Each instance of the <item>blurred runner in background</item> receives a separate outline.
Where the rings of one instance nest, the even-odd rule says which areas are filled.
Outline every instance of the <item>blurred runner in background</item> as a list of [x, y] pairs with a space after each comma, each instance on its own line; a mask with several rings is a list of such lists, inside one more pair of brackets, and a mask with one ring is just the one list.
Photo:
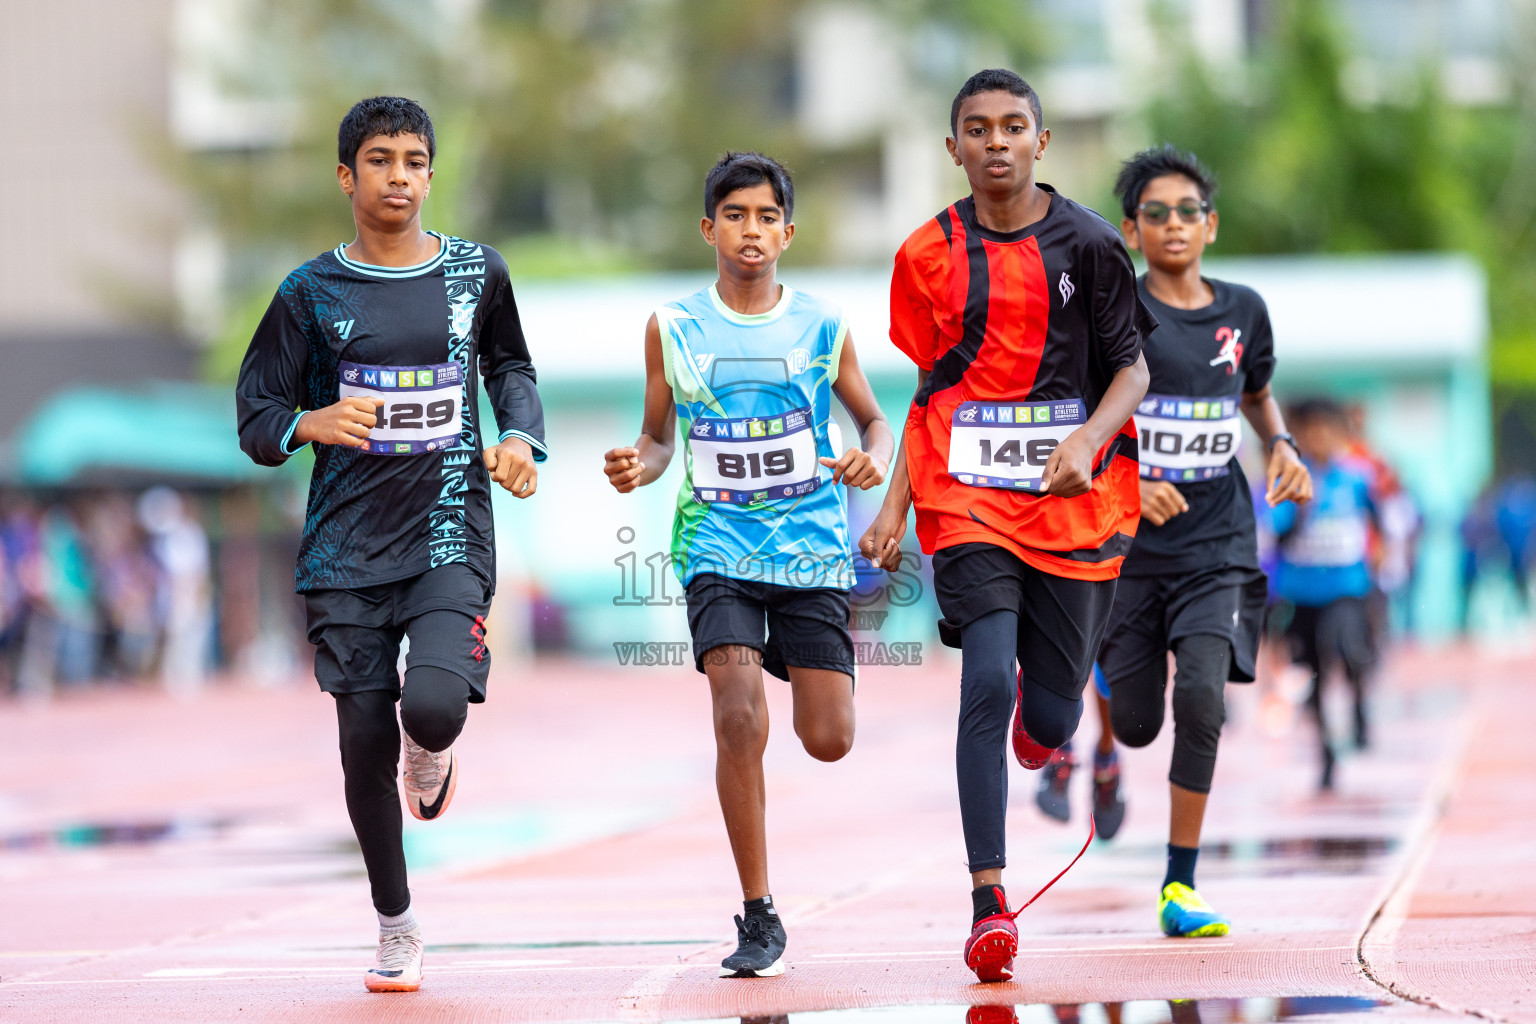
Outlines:
[[[1092, 790], [1092, 812], [1096, 837], [1105, 842], [1115, 837], [1124, 819], [1126, 806], [1120, 790], [1120, 765], [1113, 734], [1110, 707], [1110, 689], [1101, 669], [1096, 663], [1093, 672], [1094, 697], [1099, 731], [1093, 755]], [[1036, 802], [1041, 812], [1055, 820], [1065, 822], [1070, 820], [1069, 783], [1078, 766], [1071, 741], [1054, 752], [1042, 772], [1036, 793]]]
[[1354, 702], [1354, 731], [1356, 747], [1366, 747], [1369, 733], [1365, 697], [1367, 678], [1377, 659], [1377, 640], [1367, 602], [1373, 587], [1371, 533], [1379, 524], [1370, 470], [1348, 456], [1348, 422], [1343, 408], [1332, 399], [1316, 398], [1299, 403], [1289, 416], [1316, 490], [1314, 501], [1302, 507], [1288, 501], [1275, 507], [1271, 514], [1280, 547], [1274, 589], [1293, 609], [1286, 632], [1293, 657], [1307, 667], [1313, 679], [1307, 703], [1317, 723], [1321, 760], [1320, 788], [1333, 789], [1336, 755], [1325, 715], [1323, 696], [1327, 680], [1340, 670], [1350, 685]]

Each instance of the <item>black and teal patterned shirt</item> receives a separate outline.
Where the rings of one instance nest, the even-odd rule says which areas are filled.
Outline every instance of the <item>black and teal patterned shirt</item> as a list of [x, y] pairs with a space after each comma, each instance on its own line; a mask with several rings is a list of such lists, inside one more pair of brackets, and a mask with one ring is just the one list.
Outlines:
[[[496, 418], [499, 440], [514, 435], [530, 443], [539, 462], [545, 458], [542, 405], [504, 259], [488, 245], [438, 235], [442, 246], [436, 257], [410, 268], [375, 267], [350, 260], [341, 247], [306, 262], [284, 280], [250, 343], [237, 383], [238, 430], [242, 449], [259, 465], [278, 466], [297, 450], [291, 439], [300, 414], [338, 402], [344, 380], [398, 383], [375, 435], [391, 425], [415, 426], [425, 412], [427, 426], [458, 404], [460, 432], [413, 445], [372, 444], [377, 451], [317, 444], [296, 574], [297, 591], [362, 587], [406, 579], [443, 564], [468, 563], [492, 583], [495, 577], [489, 476], [482, 463], [478, 413], [481, 378]], [[414, 393], [403, 384], [424, 367], [436, 390]], [[415, 454], [385, 454], [414, 447]]]

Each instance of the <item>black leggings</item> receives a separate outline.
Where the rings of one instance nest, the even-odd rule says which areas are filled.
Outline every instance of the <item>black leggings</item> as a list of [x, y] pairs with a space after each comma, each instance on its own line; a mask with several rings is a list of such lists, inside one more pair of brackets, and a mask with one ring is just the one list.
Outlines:
[[[1017, 684], [1015, 661], [1018, 651], [1019, 616], [1015, 611], [1001, 610], [988, 613], [962, 628], [961, 697], [956, 752], [956, 765], [962, 821], [971, 873], [1005, 866], [1005, 827], [1008, 781], [1007, 749]], [[1023, 678], [1022, 722], [1032, 738], [1047, 747], [1060, 747], [1072, 737], [1084, 709], [1083, 699], [1070, 700], [1045, 688], [1026, 671]]]
[[[1176, 664], [1172, 702], [1175, 732], [1169, 782], [1197, 794], [1210, 792], [1221, 729], [1225, 721], [1224, 689], [1231, 670], [1232, 648], [1228, 637], [1199, 634], [1176, 639], [1172, 646]], [[1129, 677], [1108, 680], [1111, 688], [1111, 722], [1114, 736], [1129, 747], [1143, 747], [1151, 743], [1159, 733], [1164, 721], [1167, 678], [1166, 661], [1159, 657]]]
[[1322, 755], [1326, 767], [1334, 758], [1322, 700], [1323, 690], [1335, 667], [1341, 670], [1352, 692], [1357, 743], [1363, 747], [1367, 738], [1367, 718], [1364, 697], [1368, 678], [1376, 658], [1374, 628], [1367, 599], [1345, 597], [1321, 608], [1301, 606], [1295, 609], [1288, 633], [1293, 656], [1308, 669], [1312, 678], [1306, 705], [1317, 722]]
[[[347, 809], [365, 862], [375, 909], [389, 917], [403, 913], [411, 906], [402, 839], [402, 808], [396, 782], [401, 742], [392, 692], [383, 690], [335, 694]], [[400, 721], [413, 740], [429, 750], [440, 751], [454, 743], [466, 720], [471, 685], [462, 676], [437, 666], [422, 665], [407, 669], [400, 704]]]

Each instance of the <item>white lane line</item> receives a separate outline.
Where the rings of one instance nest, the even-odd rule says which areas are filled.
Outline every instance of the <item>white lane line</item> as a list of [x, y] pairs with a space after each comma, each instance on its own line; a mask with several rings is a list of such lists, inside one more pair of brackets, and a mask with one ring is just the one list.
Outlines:
[[[346, 973], [362, 969], [351, 965], [339, 966], [319, 966], [311, 965], [302, 967], [283, 966], [201, 967], [185, 967], [165, 968], [146, 972], [142, 977], [151, 979], [168, 978], [208, 978], [231, 974], [279, 973], [299, 975], [329, 973]], [[524, 959], [514, 960], [465, 961], [431, 964], [427, 969], [433, 973], [462, 973], [465, 968], [494, 967], [541, 967], [568, 964], [570, 960]]]
[[[1244, 948], [1227, 945], [1218, 946], [1203, 944], [1197, 947], [1170, 944], [1164, 947], [1147, 947], [1143, 946], [1079, 948], [1070, 947], [1021, 950], [1017, 955], [1018, 959], [1041, 958], [1064, 955], [1099, 956], [1139, 956], [1188, 955], [1196, 953], [1217, 952], [1233, 955], [1271, 954], [1282, 953], [1293, 954], [1298, 951], [1297, 947], [1264, 948]], [[950, 951], [941, 956], [908, 955], [901, 963], [933, 962], [951, 960], [958, 962], [960, 958], [957, 953]], [[838, 959], [839, 954], [823, 954], [819, 963], [871, 963], [869, 956], [853, 955], [846, 959]], [[1307, 952], [1333, 952], [1354, 949], [1352, 945], [1338, 946], [1306, 947]]]
[[[537, 972], [624, 971], [643, 972], [641, 978], [620, 998], [633, 1004], [656, 999], [672, 982], [686, 972], [701, 970], [718, 971], [717, 964], [675, 964], [662, 967], [652, 964], [606, 965], [567, 964], [561, 965], [454, 970], [450, 964], [433, 967], [428, 971], [442, 974], [487, 975]], [[1191, 954], [1206, 951], [1242, 955], [1295, 954], [1297, 947], [1251, 948], [1219, 947], [1203, 943], [1199, 946], [1135, 947], [1062, 948], [1021, 952], [1020, 959], [1063, 954], [1085, 955], [1146, 956]], [[24, 986], [115, 985], [204, 981], [248, 981], [262, 978], [247, 967], [244, 973], [213, 976], [168, 975], [158, 972], [135, 978], [121, 978], [7, 981], [0, 984], [0, 989]], [[296, 979], [323, 979], [357, 970], [354, 966], [345, 968], [263, 969], [283, 972]], [[852, 957], [842, 961], [830, 953], [819, 960], [788, 962], [792, 965], [814, 966], [841, 963], [869, 963], [868, 959]], [[949, 952], [942, 955], [912, 956], [902, 962], [909, 963], [960, 961], [957, 954]], [[1308, 947], [1307, 951], [1320, 953], [1353, 950], [1352, 944], [1316, 947]], [[640, 1009], [638, 1005], [631, 1005], [631, 1014]]]
[[673, 964], [654, 967], [637, 979], [617, 999], [620, 1020], [655, 1020], [659, 1018], [659, 1003], [673, 984], [688, 970], [709, 967], [719, 970], [712, 964]]
[[[1031, 947], [1020, 950], [1020, 956], [1035, 953], [1077, 952], [1090, 953], [1105, 951], [1143, 950], [1165, 952], [1181, 949], [1217, 950], [1235, 948], [1235, 941], [1215, 942], [1201, 941], [1198, 947], [1174, 944], [1174, 939], [1162, 942], [1085, 946]], [[955, 950], [929, 950], [927, 951], [889, 952], [880, 951], [813, 954], [813, 958], [868, 958], [949, 955]]]
[[[197, 977], [177, 976], [44, 980], [0, 981], [0, 992], [7, 988], [25, 986], [115, 985], [209, 981], [241, 981], [266, 980], [271, 976], [263, 977], [247, 973]], [[446, 965], [428, 966], [426, 974], [492, 975], [537, 972], [622, 971], [650, 973], [656, 970], [655, 964], [630, 964], [626, 965], [576, 965], [541, 967], [521, 967], [454, 971]], [[323, 968], [285, 969], [288, 976], [297, 979], [309, 978], [319, 980], [335, 977], [337, 973], [362, 969], [354, 967], [344, 968]], [[718, 964], [676, 964], [668, 969], [677, 971], [704, 970], [718, 971]]]
[[930, 956], [952, 954], [954, 950], [928, 950], [924, 951], [859, 952], [813, 954], [813, 958], [843, 958], [866, 957], [874, 958], [900, 956]]

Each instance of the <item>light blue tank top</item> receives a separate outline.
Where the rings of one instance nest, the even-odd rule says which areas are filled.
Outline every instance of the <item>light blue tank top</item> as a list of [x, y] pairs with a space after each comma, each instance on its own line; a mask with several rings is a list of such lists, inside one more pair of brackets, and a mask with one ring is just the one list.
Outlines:
[[657, 310], [666, 379], [672, 388], [684, 450], [685, 475], [679, 493], [673, 533], [672, 561], [684, 586], [701, 571], [784, 586], [851, 588], [853, 579], [844, 487], [831, 483], [831, 471], [817, 463], [818, 456], [835, 457], [830, 407], [846, 325], [840, 312], [784, 285], [776, 307], [761, 314], [740, 314], [724, 305], [713, 286]]

